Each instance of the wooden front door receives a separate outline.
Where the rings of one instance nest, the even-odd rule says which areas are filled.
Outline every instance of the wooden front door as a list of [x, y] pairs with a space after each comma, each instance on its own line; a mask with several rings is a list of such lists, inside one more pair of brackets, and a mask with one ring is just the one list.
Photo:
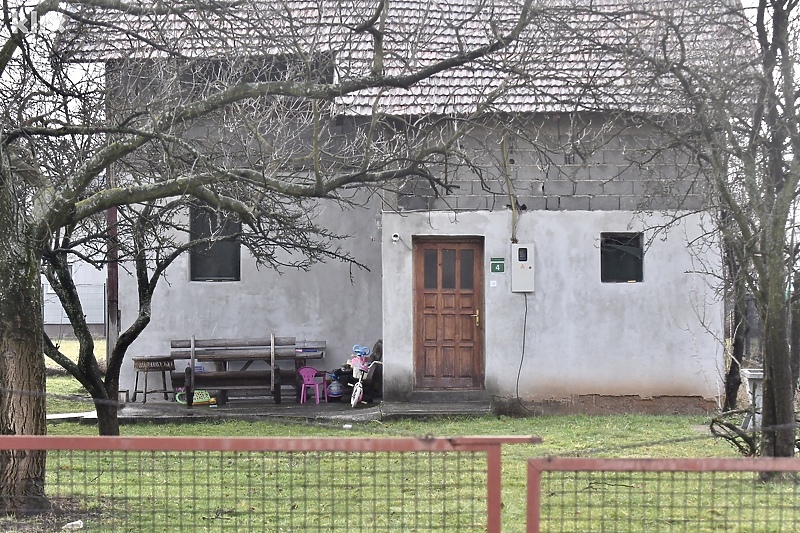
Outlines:
[[434, 240], [414, 239], [414, 260], [415, 388], [462, 388], [475, 389], [484, 387], [483, 312], [483, 239], [463, 239]]

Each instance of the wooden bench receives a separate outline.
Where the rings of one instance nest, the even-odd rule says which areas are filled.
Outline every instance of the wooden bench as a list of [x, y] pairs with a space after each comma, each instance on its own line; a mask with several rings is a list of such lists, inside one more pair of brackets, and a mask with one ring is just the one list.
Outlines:
[[[194, 398], [194, 391], [200, 389], [220, 389], [217, 401], [221, 404], [227, 402], [227, 394], [230, 390], [253, 391], [269, 391], [277, 405], [281, 403], [281, 388], [284, 384], [296, 387], [296, 369], [307, 364], [307, 359], [318, 359], [324, 357], [326, 341], [296, 341], [295, 337], [278, 337], [271, 335], [269, 339], [204, 339], [172, 340], [170, 356], [175, 360], [188, 360], [189, 364], [184, 371], [172, 371], [171, 375], [173, 387], [184, 387], [186, 391], [187, 406], [191, 408]], [[279, 360], [292, 361], [291, 369], [281, 369], [278, 365]], [[198, 370], [198, 363], [213, 363], [213, 369]], [[266, 363], [266, 368], [252, 369], [252, 364], [259, 361]], [[240, 368], [232, 368], [232, 363], [241, 363]]]

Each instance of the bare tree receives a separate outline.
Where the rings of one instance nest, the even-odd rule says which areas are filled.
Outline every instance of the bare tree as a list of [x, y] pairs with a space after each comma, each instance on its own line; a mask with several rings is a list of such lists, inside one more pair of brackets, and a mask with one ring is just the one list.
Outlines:
[[[618, 103], [623, 114], [660, 130], [665, 141], [642, 151], [631, 160], [646, 162], [666, 146], [685, 153], [683, 167], [694, 172], [708, 195], [710, 209], [724, 214], [724, 223], [719, 224], [729, 261], [741, 272], [747, 291], [752, 292], [764, 334], [764, 389], [762, 454], [769, 456], [792, 456], [795, 444], [795, 417], [793, 401], [797, 377], [797, 361], [790, 348], [790, 300], [788, 296], [797, 254], [790, 242], [800, 177], [800, 126], [797, 101], [798, 6], [796, 0], [759, 1], [755, 7], [745, 10], [739, 2], [722, 0], [709, 2], [690, 2], [679, 9], [662, 4], [652, 7], [636, 2], [590, 7], [571, 5], [575, 19], [563, 21], [563, 27], [588, 54], [607, 54], [623, 72], [639, 71], [637, 78], [622, 77], [613, 91], [593, 91], [595, 97]], [[591, 17], [598, 30], [590, 35], [575, 20]]]
[[[264, 2], [184, 1], [164, 3], [80, 0], [65, 4], [49, 0], [15, 12], [5, 4], [0, 67], [2, 137], [0, 141], [0, 277], [4, 282], [0, 291], [0, 431], [4, 434], [45, 434], [43, 351], [62, 365], [85, 386], [97, 403], [102, 433], [118, 433], [114, 403], [125, 350], [148, 323], [151, 295], [164, 268], [188, 247], [209, 244], [188, 238], [189, 210], [197, 207], [241, 222], [236, 234], [214, 235], [208, 239], [238, 239], [263, 265], [303, 267], [322, 259], [354, 260], [332, 245], [332, 235], [312, 222], [316, 198], [351, 203], [353, 191], [365, 187], [392, 187], [409, 177], [423, 178], [436, 187], [448, 186], [432, 170], [447, 157], [459, 157], [453, 141], [464, 133], [458, 123], [444, 128], [443, 119], [398, 120], [391, 112], [391, 95], [496, 53], [514, 41], [531, 19], [530, 1], [507, 4], [499, 17], [490, 1], [438, 17], [436, 25], [429, 22], [426, 3], [421, 1], [418, 20], [392, 20], [388, 2]], [[101, 376], [67, 264], [71, 255], [100, 265], [110, 250], [131, 261], [139, 283], [139, 316], [114, 346], [105, 379]], [[0, 469], [7, 511], [46, 509], [43, 453], [4, 454]], [[66, 359], [43, 335], [40, 274], [42, 263], [82, 343], [77, 363]], [[438, 43], [434, 55], [420, 53], [429, 43]], [[468, 26], [473, 28], [468, 42], [458, 38]], [[115, 213], [107, 225], [105, 213]]]

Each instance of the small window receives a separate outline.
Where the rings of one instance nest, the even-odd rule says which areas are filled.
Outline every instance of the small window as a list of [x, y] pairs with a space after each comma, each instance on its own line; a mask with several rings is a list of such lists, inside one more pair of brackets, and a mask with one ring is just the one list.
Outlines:
[[200, 244], [190, 250], [190, 275], [192, 281], [240, 281], [240, 245], [238, 241], [229, 237], [238, 234], [241, 230], [241, 223], [232, 217], [227, 217], [208, 208], [192, 207], [190, 215], [190, 237], [192, 241], [214, 238], [213, 242]]
[[613, 283], [634, 282], [643, 282], [643, 260], [644, 254], [642, 233], [601, 233], [601, 282]]

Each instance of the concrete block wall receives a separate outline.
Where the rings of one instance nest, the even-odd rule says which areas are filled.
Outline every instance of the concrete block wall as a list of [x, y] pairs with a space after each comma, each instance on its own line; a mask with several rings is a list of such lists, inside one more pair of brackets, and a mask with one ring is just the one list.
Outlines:
[[[509, 204], [508, 181], [518, 203], [531, 210], [568, 211], [669, 210], [701, 210], [704, 204], [703, 188], [697, 175], [682, 154], [666, 152], [654, 157], [645, 147], [658, 146], [657, 133], [640, 127], [635, 128], [598, 117], [543, 116], [529, 118], [526, 124], [530, 141], [521, 140], [521, 136], [508, 137], [503, 144], [496, 128], [486, 128], [474, 134], [462, 147], [482, 169], [482, 176], [465, 165], [454, 165], [436, 170], [454, 189], [436, 194], [426, 180], [409, 181], [401, 188], [397, 206], [403, 210], [451, 209], [464, 211], [503, 209]], [[502, 145], [505, 149], [506, 160], [505, 169], [501, 163], [503, 152]]]

